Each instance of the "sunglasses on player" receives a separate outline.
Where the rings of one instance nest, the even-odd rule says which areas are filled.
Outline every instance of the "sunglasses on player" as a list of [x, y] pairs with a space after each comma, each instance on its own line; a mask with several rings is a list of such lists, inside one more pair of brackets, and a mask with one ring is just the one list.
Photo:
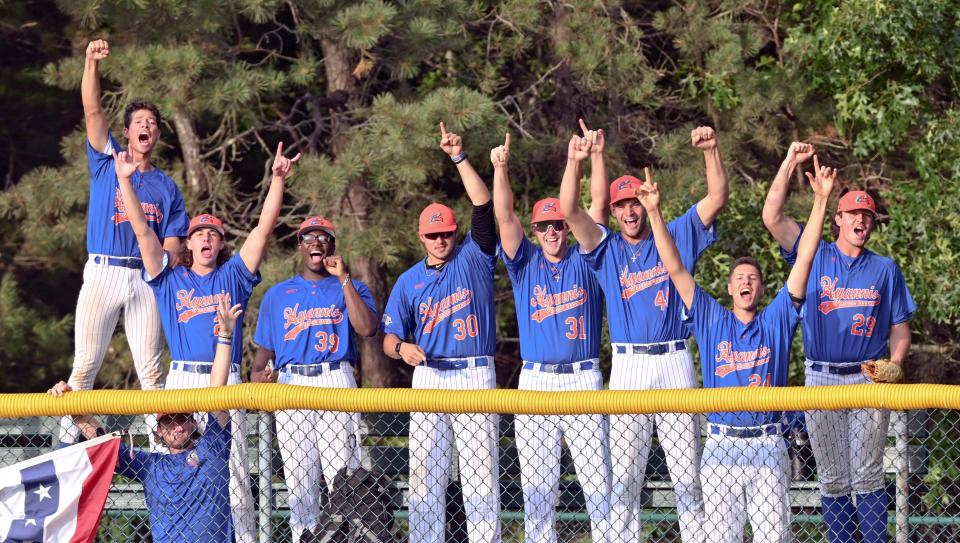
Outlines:
[[323, 233], [321, 234], [306, 234], [300, 237], [300, 242], [304, 245], [309, 245], [315, 242], [322, 244], [329, 244], [333, 238], [327, 234]]
[[446, 239], [452, 238], [455, 232], [450, 231], [448, 232], [437, 232], [422, 234], [427, 239], [433, 241], [439, 238]]
[[533, 223], [533, 229], [537, 232], [544, 233], [548, 232], [551, 227], [557, 232], [564, 230], [566, 226], [564, 221], [560, 220], [552, 220], [550, 221], [544, 221]]

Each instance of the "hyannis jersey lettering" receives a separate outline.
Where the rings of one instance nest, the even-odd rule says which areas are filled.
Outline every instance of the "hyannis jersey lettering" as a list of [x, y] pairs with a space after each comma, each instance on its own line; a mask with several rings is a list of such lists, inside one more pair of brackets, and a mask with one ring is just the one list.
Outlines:
[[545, 363], [565, 363], [599, 357], [602, 311], [602, 295], [598, 284], [579, 251], [579, 245], [571, 245], [564, 260], [553, 264], [545, 257], [541, 248], [524, 238], [512, 260], [500, 251], [513, 287], [520, 336], [521, 354], [524, 360]]
[[[313, 364], [337, 361], [355, 362], [357, 358], [356, 343], [340, 281], [336, 277], [328, 276], [316, 281], [307, 280], [300, 274], [270, 288], [265, 295], [260, 308], [254, 340], [258, 345], [275, 353], [274, 368], [279, 369], [289, 364]], [[367, 307], [376, 314], [376, 306], [369, 288], [360, 281], [350, 280]]]
[[[750, 323], [744, 324], [728, 309], [724, 307], [697, 285], [692, 308], [684, 313], [684, 323], [693, 332], [700, 350], [703, 388], [771, 386], [787, 386], [791, 343], [802, 313], [793, 304], [786, 286], [781, 289], [770, 305], [761, 310]], [[706, 415], [709, 421], [716, 424], [745, 427], [781, 422], [783, 412], [717, 412]]]
[[[917, 306], [911, 296], [900, 268], [890, 259], [865, 250], [856, 260], [844, 255], [835, 244], [822, 241], [815, 256], [806, 290], [805, 313], [801, 327], [803, 333], [805, 353], [808, 359], [829, 362], [859, 362], [886, 356], [890, 327], [912, 319]], [[796, 247], [790, 252], [780, 251], [792, 266], [796, 258]]]
[[399, 277], [391, 292], [382, 320], [385, 333], [392, 333], [404, 340], [410, 340], [423, 348], [428, 358], [450, 358], [476, 356], [493, 356], [495, 349], [495, 322], [493, 290], [493, 273], [497, 256], [485, 254], [468, 233], [462, 244], [457, 247], [451, 260], [440, 270], [428, 268], [425, 260], [418, 262]]
[[[259, 272], [251, 274], [238, 253], [220, 267], [207, 275], [198, 275], [188, 268], [179, 266], [171, 270], [166, 266], [166, 256], [163, 270], [156, 278], [143, 277], [154, 290], [163, 327], [173, 360], [212, 362], [215, 354], [219, 324], [217, 309], [220, 299], [226, 296], [229, 306], [240, 303], [245, 309], [253, 288], [262, 280]], [[239, 364], [242, 358], [243, 316], [237, 321], [232, 340], [232, 364]]]
[[[652, 232], [636, 245], [631, 245], [622, 236], [601, 225], [603, 240], [592, 252], [585, 254], [584, 258], [596, 275], [604, 295], [612, 343], [655, 343], [688, 338], [690, 333], [682, 325], [680, 317], [682, 303], [656, 250]], [[706, 228], [701, 221], [694, 205], [683, 215], [668, 223], [667, 227], [676, 243], [684, 266], [693, 274], [700, 254], [716, 240], [715, 227]]]
[[[112, 155], [113, 149], [121, 152], [122, 148], [110, 134], [105, 152], [95, 151], [87, 141], [87, 155], [91, 179], [87, 226], [87, 252], [93, 254], [103, 254], [115, 256], [140, 257], [140, 249], [126, 213], [120, 192]], [[186, 237], [188, 220], [180, 190], [172, 179], [158, 168], [154, 168], [147, 172], [134, 174], [131, 181], [147, 220], [148, 225], [162, 242], [166, 237]]]

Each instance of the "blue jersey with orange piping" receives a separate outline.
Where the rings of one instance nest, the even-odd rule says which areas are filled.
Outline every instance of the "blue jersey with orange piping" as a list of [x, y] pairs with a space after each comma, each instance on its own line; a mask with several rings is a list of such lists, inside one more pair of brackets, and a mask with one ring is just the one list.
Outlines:
[[[275, 353], [274, 368], [279, 369], [290, 364], [313, 364], [338, 361], [357, 362], [356, 338], [350, 322], [342, 285], [336, 277], [329, 276], [313, 281], [297, 275], [270, 288], [265, 295], [260, 307], [254, 340], [258, 345]], [[376, 306], [370, 290], [364, 283], [351, 279], [353, 285], [368, 308], [376, 314]]]
[[[841, 252], [835, 243], [821, 241], [813, 262], [810, 278], [806, 287], [805, 314], [801, 327], [803, 333], [805, 353], [810, 360], [839, 363], [846, 362], [861, 362], [886, 356], [891, 326], [910, 320], [917, 306], [911, 296], [899, 266], [890, 259], [866, 250], [857, 258], [851, 258]], [[780, 251], [791, 265], [796, 261], [796, 244], [791, 252]]]
[[[165, 257], [163, 271], [154, 278], [143, 277], [154, 291], [163, 327], [173, 360], [211, 362], [214, 358], [219, 330], [219, 322], [217, 309], [220, 299], [226, 297], [228, 305], [241, 304], [245, 309], [253, 289], [261, 280], [260, 272], [250, 273], [241, 257], [237, 254], [213, 271], [205, 275], [199, 275], [182, 265], [170, 270], [167, 266]], [[243, 336], [243, 316], [236, 323], [232, 341], [232, 364], [239, 364], [242, 358]]]
[[468, 233], [462, 244], [457, 246], [451, 259], [439, 270], [426, 266], [426, 260], [420, 261], [401, 275], [392, 289], [382, 319], [384, 333], [396, 334], [401, 340], [414, 342], [423, 349], [428, 358], [453, 358], [494, 355], [496, 335], [493, 279], [496, 256], [484, 253]]
[[[583, 255], [585, 260], [596, 275], [604, 296], [612, 343], [656, 343], [686, 339], [690, 334], [681, 323], [680, 314], [682, 303], [657, 252], [652, 233], [635, 245], [628, 243], [621, 234], [610, 231], [607, 227], [600, 225], [604, 238], [594, 250]], [[704, 226], [694, 205], [683, 215], [668, 223], [667, 228], [675, 241], [684, 265], [692, 274], [700, 254], [715, 241], [715, 227]]]
[[501, 255], [513, 286], [520, 340], [521, 355], [524, 360], [545, 363], [566, 363], [599, 357], [602, 316], [602, 293], [596, 280], [579, 251], [579, 246], [575, 244], [569, 247], [566, 257], [557, 263], [550, 262], [541, 249], [524, 237], [512, 260], [501, 249]]
[[[87, 252], [91, 254], [102, 254], [121, 257], [141, 257], [140, 248], [128, 218], [119, 188], [112, 152], [124, 150], [112, 136], [108, 134], [108, 143], [104, 153], [94, 150], [88, 140], [86, 146], [91, 179], [87, 223]], [[167, 237], [186, 237], [188, 221], [181, 193], [175, 182], [160, 169], [154, 168], [146, 172], [135, 172], [130, 181], [140, 202], [148, 224], [161, 242]]]
[[[779, 387], [787, 385], [792, 340], [802, 312], [795, 307], [785, 285], [772, 302], [755, 316], [753, 320], [745, 324], [738, 319], [732, 311], [724, 307], [697, 284], [693, 302], [689, 311], [684, 311], [684, 323], [694, 334], [700, 351], [703, 388], [747, 387], [770, 386]], [[744, 427], [750, 427], [782, 422], [783, 412], [715, 412], [706, 414], [708, 421], [717, 424]]]

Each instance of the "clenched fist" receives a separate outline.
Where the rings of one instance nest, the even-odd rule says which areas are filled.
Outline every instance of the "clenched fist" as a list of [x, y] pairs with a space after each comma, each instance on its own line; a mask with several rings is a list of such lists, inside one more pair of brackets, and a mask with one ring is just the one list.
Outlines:
[[691, 131], [691, 138], [692, 146], [700, 149], [706, 151], [717, 147], [717, 139], [716, 134], [713, 128], [706, 126], [702, 126], [696, 128]]
[[97, 61], [105, 59], [109, 56], [109, 43], [105, 40], [93, 40], [88, 45], [86, 51], [86, 59]]

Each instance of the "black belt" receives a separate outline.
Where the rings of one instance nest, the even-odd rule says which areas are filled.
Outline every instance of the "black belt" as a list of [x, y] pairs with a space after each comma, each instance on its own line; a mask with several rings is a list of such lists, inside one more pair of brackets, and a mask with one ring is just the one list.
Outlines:
[[523, 370], [532, 370], [546, 373], [567, 374], [571, 374], [580, 371], [588, 371], [595, 368], [596, 364], [590, 360], [585, 362], [569, 363], [556, 363], [558, 364], [526, 362], [523, 366]]
[[440, 370], [452, 370], [467, 369], [473, 367], [484, 367], [488, 366], [488, 360], [484, 357], [466, 357], [468, 358], [454, 359], [426, 360], [421, 365]]
[[743, 438], [753, 438], [776, 435], [781, 435], [783, 431], [782, 425], [777, 423], [756, 427], [732, 427], [726, 426], [710, 425], [710, 433], [714, 435], [721, 435], [726, 437]]
[[97, 264], [106, 264], [112, 266], [124, 267], [134, 269], [143, 269], [143, 264], [142, 259], [133, 257], [122, 257], [95, 256], [93, 260]]
[[814, 371], [827, 373], [837, 375], [849, 375], [861, 373], [861, 365], [847, 365], [839, 366], [816, 363], [812, 363], [809, 367]]
[[290, 365], [284, 366], [280, 371], [303, 376], [314, 376], [319, 375], [325, 372], [335, 371], [341, 369], [341, 361], [335, 361], [335, 362], [311, 364], [309, 365]]
[[616, 354], [637, 354], [658, 355], [676, 351], [686, 350], [686, 341], [675, 341], [645, 345], [615, 345]]
[[[213, 363], [196, 363], [173, 361], [171, 367], [171, 369], [185, 372], [203, 374], [210, 374], [212, 371]], [[231, 364], [231, 372], [239, 372], [239, 364]]]

